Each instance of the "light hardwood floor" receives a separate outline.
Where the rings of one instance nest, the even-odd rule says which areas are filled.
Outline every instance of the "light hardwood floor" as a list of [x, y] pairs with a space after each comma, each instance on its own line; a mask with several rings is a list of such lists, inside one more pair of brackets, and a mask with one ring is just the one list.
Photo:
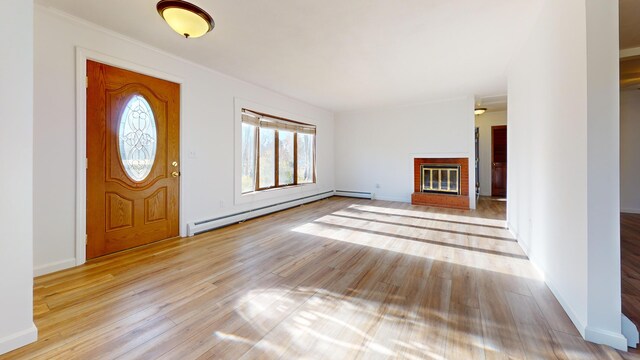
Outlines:
[[38, 342], [0, 357], [4, 359], [26, 358], [59, 359], [196, 359], [217, 358], [240, 359], [350, 359], [395, 358], [418, 359], [535, 359], [618, 359], [633, 356], [584, 341], [504, 226], [504, 202], [481, 200], [478, 212], [469, 212], [412, 206], [408, 204], [335, 197], [189, 238], [170, 240], [89, 261], [83, 266], [35, 279], [35, 320], [40, 334]]
[[640, 328], [640, 214], [621, 213], [621, 253], [622, 275], [622, 312]]

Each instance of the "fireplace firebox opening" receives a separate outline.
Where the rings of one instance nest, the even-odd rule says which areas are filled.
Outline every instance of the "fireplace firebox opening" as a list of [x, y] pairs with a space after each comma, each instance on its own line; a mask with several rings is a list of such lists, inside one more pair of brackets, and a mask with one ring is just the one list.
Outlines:
[[460, 195], [460, 165], [452, 164], [420, 164], [421, 182], [421, 192], [434, 193], [453, 194]]

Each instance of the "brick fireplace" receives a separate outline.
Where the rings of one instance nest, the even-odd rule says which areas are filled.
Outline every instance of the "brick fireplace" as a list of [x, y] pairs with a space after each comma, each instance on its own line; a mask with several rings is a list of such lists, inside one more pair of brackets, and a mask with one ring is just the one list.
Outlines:
[[411, 197], [413, 205], [421, 205], [443, 207], [461, 209], [469, 209], [469, 171], [468, 158], [414, 158], [414, 191]]

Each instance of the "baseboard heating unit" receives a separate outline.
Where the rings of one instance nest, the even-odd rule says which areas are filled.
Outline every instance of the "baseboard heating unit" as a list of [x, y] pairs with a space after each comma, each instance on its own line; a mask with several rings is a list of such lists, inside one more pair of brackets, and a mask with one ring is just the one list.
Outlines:
[[334, 191], [328, 191], [317, 194], [307, 196], [257, 208], [219, 217], [187, 224], [187, 230], [188, 236], [192, 236], [206, 232], [229, 225], [250, 219], [286, 209], [334, 196]]
[[373, 198], [373, 194], [369, 192], [349, 191], [340, 190], [336, 190], [335, 193], [336, 196], [350, 197], [359, 198], [371, 199]]

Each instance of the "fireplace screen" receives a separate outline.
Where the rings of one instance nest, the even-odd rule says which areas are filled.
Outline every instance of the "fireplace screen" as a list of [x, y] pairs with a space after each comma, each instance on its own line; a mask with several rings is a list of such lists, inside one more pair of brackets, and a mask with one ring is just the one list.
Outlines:
[[459, 184], [460, 180], [460, 165], [436, 164], [421, 164], [422, 188], [422, 192], [429, 192], [453, 194], [460, 194], [460, 188]]

